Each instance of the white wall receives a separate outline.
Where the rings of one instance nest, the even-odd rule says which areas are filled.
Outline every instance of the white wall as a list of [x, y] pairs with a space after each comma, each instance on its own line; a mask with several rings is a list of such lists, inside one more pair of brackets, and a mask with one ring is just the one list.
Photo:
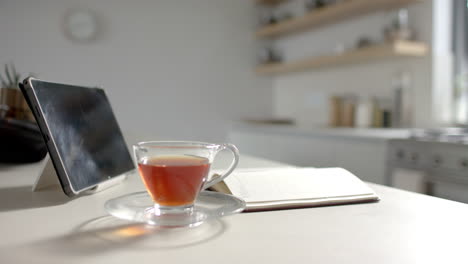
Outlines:
[[[320, 105], [328, 107], [327, 95], [334, 94], [352, 93], [362, 96], [378, 96], [391, 98], [392, 92], [391, 81], [402, 72], [408, 72], [412, 80], [411, 88], [413, 112], [412, 124], [417, 127], [427, 127], [432, 126], [434, 121], [430, 114], [432, 110], [432, 59], [430, 54], [424, 58], [400, 59], [328, 68], [315, 71], [310, 71], [280, 75], [274, 78], [274, 88], [275, 114], [281, 116], [288, 116], [296, 118], [300, 126], [326, 126], [328, 119], [327, 112], [318, 110]], [[286, 60], [294, 60], [307, 57], [333, 53], [341, 42], [347, 48], [353, 48], [359, 37], [366, 36], [375, 41], [383, 41], [382, 29], [391, 22], [396, 15], [396, 11], [375, 13], [355, 18], [339, 23], [322, 27], [315, 30], [293, 34], [279, 39], [275, 43], [284, 53]], [[418, 39], [432, 45], [432, 1], [428, 1], [409, 6], [409, 22], [416, 30]]]
[[[258, 78], [253, 72], [256, 54], [256, 41], [253, 34], [256, 22], [253, 0], [193, 0], [189, 1], [175, 0], [104, 0], [100, 1], [44, 0], [0, 0], [0, 65], [11, 61], [24, 73], [33, 72], [41, 79], [78, 84], [103, 86], [107, 91], [117, 117], [130, 144], [138, 140], [161, 139], [183, 139], [213, 141], [224, 141], [231, 120], [236, 120], [252, 114], [261, 115], [270, 115], [272, 98], [271, 81], [267, 78]], [[65, 37], [62, 30], [63, 17], [69, 8], [89, 8], [98, 14], [103, 32], [95, 43], [85, 44], [74, 44]]]

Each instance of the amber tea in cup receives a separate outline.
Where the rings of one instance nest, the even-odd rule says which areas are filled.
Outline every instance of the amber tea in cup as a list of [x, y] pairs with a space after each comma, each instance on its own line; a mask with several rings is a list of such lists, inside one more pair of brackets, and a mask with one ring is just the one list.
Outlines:
[[160, 205], [167, 206], [181, 206], [193, 203], [199, 190], [202, 188], [203, 179], [207, 176], [210, 169], [210, 164], [208, 159], [199, 157], [181, 156], [162, 156], [143, 160], [138, 164], [138, 168], [147, 190], [154, 201]]

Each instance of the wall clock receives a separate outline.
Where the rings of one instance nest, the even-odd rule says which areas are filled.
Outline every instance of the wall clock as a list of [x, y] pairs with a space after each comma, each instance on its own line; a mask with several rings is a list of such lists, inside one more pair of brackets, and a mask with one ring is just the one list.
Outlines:
[[71, 40], [75, 42], [91, 42], [97, 38], [98, 32], [98, 22], [97, 17], [92, 11], [83, 9], [77, 10], [72, 10], [67, 13], [65, 17], [64, 26], [65, 35]]

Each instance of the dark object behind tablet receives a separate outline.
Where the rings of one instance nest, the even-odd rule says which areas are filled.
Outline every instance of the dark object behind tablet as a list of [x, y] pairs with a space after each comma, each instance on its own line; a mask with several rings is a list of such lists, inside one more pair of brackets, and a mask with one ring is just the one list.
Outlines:
[[130, 172], [134, 169], [134, 165], [125, 143], [124, 139], [104, 90], [97, 88], [92, 88], [48, 82], [31, 78], [26, 78], [20, 87], [37, 121], [64, 192], [69, 196], [73, 196], [90, 189], [103, 182]]
[[42, 160], [47, 153], [47, 149], [38, 126], [33, 122], [24, 120], [8, 119], [0, 119], [0, 163], [27, 163], [36, 162]]

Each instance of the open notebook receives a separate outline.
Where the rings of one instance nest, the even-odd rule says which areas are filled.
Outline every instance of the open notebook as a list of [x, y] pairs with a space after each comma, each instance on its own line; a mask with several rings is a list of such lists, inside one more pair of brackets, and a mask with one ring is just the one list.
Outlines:
[[255, 211], [307, 207], [378, 201], [379, 199], [375, 192], [357, 177], [345, 169], [339, 168], [289, 168], [247, 169], [238, 169], [223, 181], [210, 188], [215, 191], [232, 194], [241, 198], [246, 201], [247, 206], [245, 211]]

